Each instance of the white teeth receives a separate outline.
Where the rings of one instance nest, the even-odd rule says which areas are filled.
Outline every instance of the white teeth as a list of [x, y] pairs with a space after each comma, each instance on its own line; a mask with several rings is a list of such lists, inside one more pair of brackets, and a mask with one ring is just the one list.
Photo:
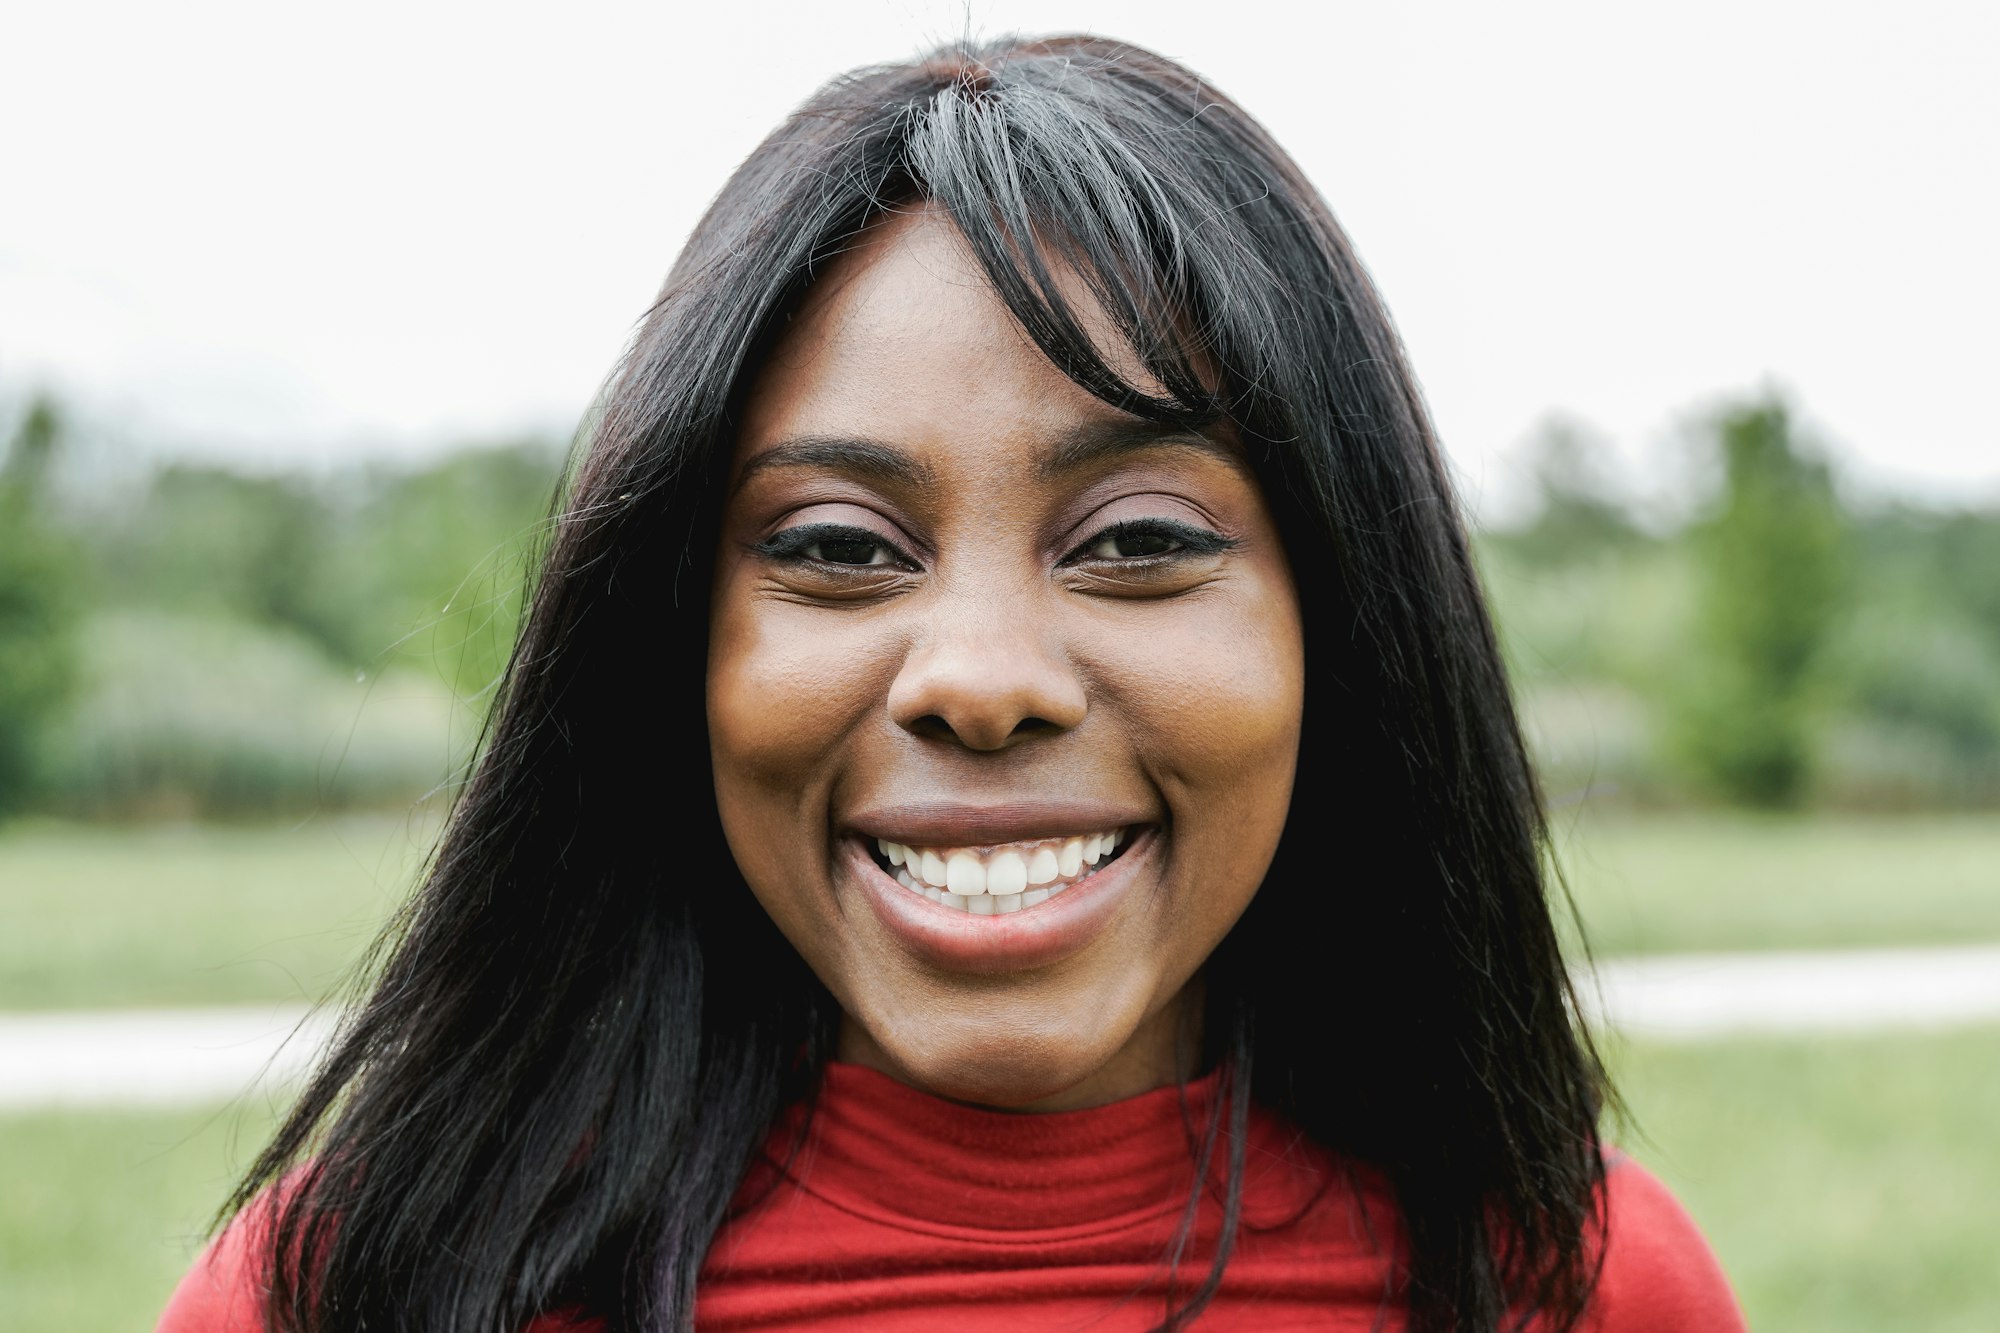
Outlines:
[[878, 837], [875, 845], [897, 883], [942, 905], [980, 915], [1003, 914], [1039, 905], [1088, 876], [1129, 836], [1125, 829], [1059, 839], [1029, 840], [997, 847], [924, 849]]
[[944, 887], [948, 882], [945, 860], [927, 849], [921, 854], [920, 873], [924, 882], [935, 887]]
[[969, 852], [956, 852], [946, 862], [948, 887], [952, 893], [966, 896], [981, 895], [987, 893], [987, 870], [978, 857]]
[[985, 881], [987, 893], [998, 896], [1018, 896], [1026, 887], [1028, 880], [1027, 864], [1023, 857], [1016, 852], [1008, 851], [996, 855], [986, 869]]

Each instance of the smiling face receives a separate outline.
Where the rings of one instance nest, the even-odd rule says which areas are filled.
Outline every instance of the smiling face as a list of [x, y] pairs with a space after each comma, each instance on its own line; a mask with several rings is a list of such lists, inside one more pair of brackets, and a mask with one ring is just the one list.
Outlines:
[[844, 1009], [839, 1053], [942, 1095], [995, 1105], [1051, 1108], [1112, 1100], [1173, 1079], [1176, 1026], [1196, 971], [1249, 903], [1278, 845], [1294, 776], [1302, 706], [1302, 635], [1289, 570], [1259, 486], [1229, 439], [1176, 433], [1113, 410], [1072, 383], [1032, 346], [941, 215], [922, 208], [876, 227], [817, 281], [748, 393], [733, 462], [715, 574], [707, 700], [717, 800], [728, 844], [753, 893]]

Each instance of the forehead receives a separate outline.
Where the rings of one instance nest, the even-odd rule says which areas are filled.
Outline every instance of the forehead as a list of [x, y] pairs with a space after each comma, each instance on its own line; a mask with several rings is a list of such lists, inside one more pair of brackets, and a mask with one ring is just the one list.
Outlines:
[[[796, 436], [864, 434], [910, 447], [991, 456], [1051, 438], [1086, 422], [1132, 421], [1074, 384], [1036, 348], [990, 285], [962, 237], [942, 214], [927, 205], [874, 226], [817, 279], [755, 378], [745, 401], [737, 461], [776, 440]], [[1149, 381], [1078, 280], [1065, 289], [1109, 364], [1143, 386]]]

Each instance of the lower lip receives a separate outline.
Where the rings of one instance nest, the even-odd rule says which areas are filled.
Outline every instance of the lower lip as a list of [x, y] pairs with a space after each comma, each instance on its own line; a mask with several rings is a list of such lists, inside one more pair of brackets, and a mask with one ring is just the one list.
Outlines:
[[1086, 947], [1112, 919], [1153, 850], [1157, 832], [1150, 828], [1138, 833], [1122, 854], [1101, 869], [1041, 903], [1002, 915], [979, 915], [933, 903], [897, 882], [880, 868], [859, 838], [843, 839], [844, 862], [884, 926], [914, 953], [944, 970], [991, 974], [1046, 966]]

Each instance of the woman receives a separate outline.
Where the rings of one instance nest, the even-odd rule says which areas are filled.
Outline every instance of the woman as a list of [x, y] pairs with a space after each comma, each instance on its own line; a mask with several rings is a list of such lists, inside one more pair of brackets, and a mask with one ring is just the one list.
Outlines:
[[182, 1288], [163, 1328], [379, 1329], [1108, 1327], [1730, 1328], [1736, 1311], [1699, 1236], [1655, 1181], [1599, 1148], [1604, 1073], [1579, 1030], [1543, 887], [1544, 822], [1438, 449], [1387, 317], [1324, 204], [1257, 124], [1178, 65], [1117, 42], [1062, 37], [952, 50], [831, 83], [750, 156], [703, 219], [613, 382], [573, 478], [480, 762], [366, 1001], [237, 1196], [238, 1219]]

